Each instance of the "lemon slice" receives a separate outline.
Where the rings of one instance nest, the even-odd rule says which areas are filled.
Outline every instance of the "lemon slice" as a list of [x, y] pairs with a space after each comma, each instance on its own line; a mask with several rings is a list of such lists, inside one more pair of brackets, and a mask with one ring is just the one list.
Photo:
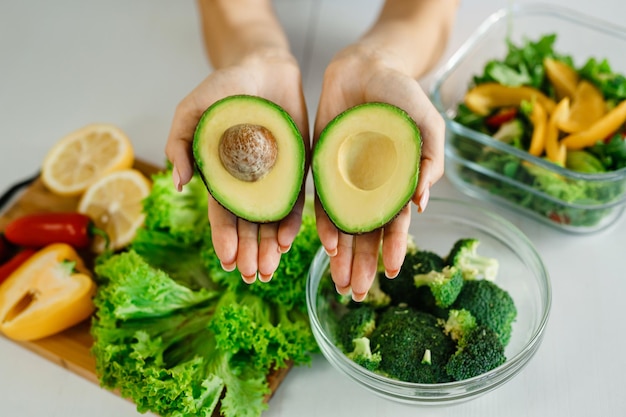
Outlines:
[[112, 124], [90, 124], [65, 136], [52, 147], [44, 159], [41, 172], [41, 178], [46, 187], [54, 193], [65, 196], [76, 196], [84, 192], [89, 185], [104, 175], [111, 172], [132, 167], [134, 160], [134, 153], [130, 139], [122, 130]]
[[[78, 207], [78, 211], [90, 217], [96, 226], [107, 233], [110, 241], [110, 248], [114, 250], [120, 249], [129, 244], [135, 235], [138, 228], [142, 226], [145, 219], [143, 211], [143, 199], [148, 196], [151, 189], [151, 182], [144, 174], [135, 169], [124, 169], [107, 174], [88, 187], [81, 198]], [[94, 252], [101, 253], [105, 248], [105, 240], [99, 236], [95, 236], [93, 248]]]

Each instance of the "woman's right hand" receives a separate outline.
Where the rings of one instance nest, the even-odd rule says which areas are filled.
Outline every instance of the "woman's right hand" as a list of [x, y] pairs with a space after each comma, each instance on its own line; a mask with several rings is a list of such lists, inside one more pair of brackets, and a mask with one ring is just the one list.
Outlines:
[[[284, 50], [257, 50], [235, 64], [215, 70], [178, 104], [175, 112], [166, 146], [166, 154], [173, 167], [173, 184], [179, 191], [192, 177], [194, 171], [192, 145], [195, 128], [204, 111], [213, 103], [227, 96], [244, 94], [262, 97], [280, 105], [292, 116], [302, 135], [308, 153], [309, 147], [309, 131], [306, 106], [303, 94], [300, 69], [294, 57]], [[215, 251], [225, 270], [238, 269], [245, 282], [253, 282], [257, 276], [263, 281], [268, 281], [278, 266], [281, 254], [289, 249], [300, 227], [305, 190], [301, 190], [300, 198], [290, 214], [280, 222], [259, 225], [238, 218], [224, 208], [209, 195], [209, 218]]]

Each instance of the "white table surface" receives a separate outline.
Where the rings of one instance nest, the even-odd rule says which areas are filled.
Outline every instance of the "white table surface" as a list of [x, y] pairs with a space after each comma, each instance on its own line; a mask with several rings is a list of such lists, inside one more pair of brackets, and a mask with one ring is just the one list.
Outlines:
[[[4, 0], [0, 6], [0, 190], [36, 172], [47, 150], [62, 136], [86, 124], [99, 121], [115, 123], [126, 131], [133, 141], [137, 156], [155, 164], [164, 164], [164, 146], [174, 107], [210, 70], [203, 51], [194, 1], [148, 0], [89, 2], [76, 0], [32, 1]], [[275, 395], [265, 415], [270, 416], [522, 416], [625, 416], [626, 398], [623, 392], [626, 369], [626, 328], [621, 299], [626, 292], [626, 275], [623, 268], [626, 249], [626, 215], [611, 229], [587, 237], [564, 234], [517, 215], [489, 206], [522, 228], [540, 251], [553, 281], [553, 301], [551, 317], [542, 346], [527, 367], [509, 383], [473, 401], [452, 407], [424, 408], [398, 404], [373, 396], [336, 372], [321, 356], [315, 358], [311, 367], [293, 369]], [[0, 337], [0, 417], [138, 416], [133, 404]], [[313, 121], [323, 68], [337, 49], [351, 41], [369, 25], [380, 6], [381, 0], [281, 0], [274, 3], [290, 36], [293, 49], [302, 65], [308, 104]], [[445, 55], [449, 56], [488, 15], [510, 3], [506, 0], [462, 0], [453, 36]], [[626, 6], [621, 0], [557, 0], [551, 1], [612, 22], [622, 25]], [[443, 178], [433, 189], [433, 195], [466, 199]], [[428, 89], [432, 76], [423, 79], [424, 87]]]

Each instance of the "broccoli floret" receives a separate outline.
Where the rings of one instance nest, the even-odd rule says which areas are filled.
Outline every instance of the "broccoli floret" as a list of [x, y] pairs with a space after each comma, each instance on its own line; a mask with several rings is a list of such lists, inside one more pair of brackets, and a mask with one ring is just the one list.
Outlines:
[[417, 296], [415, 302], [410, 306], [418, 310], [426, 312], [435, 316], [439, 318], [443, 318], [445, 319], [448, 315], [448, 308], [439, 307], [436, 303], [435, 298], [433, 294], [428, 286], [422, 286], [417, 288]]
[[444, 333], [457, 343], [457, 350], [450, 358], [446, 366], [446, 371], [455, 380], [467, 379], [487, 372], [503, 363], [506, 359], [504, 353], [504, 347], [496, 333], [491, 329], [485, 326], [479, 326], [475, 318], [470, 311], [464, 309], [456, 310], [451, 308], [447, 320], [441, 322]]
[[459, 268], [463, 273], [465, 280], [483, 278], [489, 280], [494, 280], [497, 275], [499, 267], [499, 263], [497, 259], [480, 255], [477, 251], [480, 241], [475, 238], [463, 238], [456, 241], [449, 253], [445, 259], [446, 265], [453, 265]]
[[506, 346], [510, 340], [512, 329], [512, 325], [517, 315], [517, 310], [513, 300], [509, 293], [490, 280], [471, 280], [465, 282], [463, 287], [452, 307], [454, 309], [464, 309], [470, 311], [475, 318], [478, 325], [487, 327], [495, 331], [503, 345]]
[[412, 262], [414, 274], [422, 274], [427, 273], [431, 271], [438, 271], [442, 270], [445, 265], [445, 261], [441, 256], [436, 253], [430, 251], [422, 250], [418, 250], [415, 255], [409, 260]]
[[336, 329], [336, 338], [341, 349], [346, 353], [353, 351], [354, 347], [353, 340], [370, 336], [376, 327], [376, 311], [368, 305], [362, 304], [355, 308], [348, 309], [339, 320]]
[[444, 368], [450, 356], [455, 352], [455, 343], [443, 333], [437, 323], [437, 318], [427, 313], [421, 312], [409, 307], [389, 307], [380, 317], [376, 328], [370, 337], [372, 352], [381, 356], [378, 372], [392, 378], [407, 382], [428, 383], [447, 382], [451, 380]]
[[417, 287], [428, 286], [434, 297], [435, 303], [438, 307], [447, 308], [455, 301], [463, 286], [464, 282], [463, 274], [460, 269], [455, 266], [446, 266], [440, 271], [433, 270], [426, 273], [418, 274], [414, 275], [414, 282]]
[[393, 304], [397, 305], [403, 303], [414, 305], [419, 298], [419, 293], [414, 281], [415, 274], [425, 274], [434, 270], [441, 271], [445, 265], [444, 259], [436, 253], [423, 250], [419, 250], [413, 246], [408, 247], [404, 262], [399, 272], [398, 276], [392, 279], [380, 279], [380, 286], [382, 291], [389, 295]]
[[444, 333], [457, 343], [467, 334], [477, 326], [475, 317], [468, 310], [462, 309], [458, 310], [453, 309], [449, 310], [447, 319], [440, 321], [442, 325]]
[[376, 371], [380, 365], [381, 359], [380, 353], [372, 353], [370, 346], [370, 339], [366, 337], [362, 337], [353, 340], [354, 349], [346, 355], [359, 365], [371, 371]]
[[500, 341], [497, 334], [491, 329], [485, 326], [475, 326], [468, 333], [463, 335], [457, 345], [457, 350], [450, 358], [445, 367], [449, 375], [455, 380], [462, 380], [483, 374], [495, 368], [505, 362], [506, 358], [504, 352], [504, 347]]

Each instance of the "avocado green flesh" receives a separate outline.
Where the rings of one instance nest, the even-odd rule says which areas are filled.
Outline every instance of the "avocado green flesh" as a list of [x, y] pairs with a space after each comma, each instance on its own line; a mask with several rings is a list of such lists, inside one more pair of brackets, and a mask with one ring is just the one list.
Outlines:
[[[262, 223], [278, 221], [287, 216], [295, 204], [302, 186], [305, 172], [305, 149], [302, 137], [296, 125], [287, 112], [274, 103], [259, 97], [241, 95], [227, 97], [215, 103], [206, 110], [198, 123], [194, 137], [193, 153], [196, 166], [210, 193], [220, 204], [235, 215], [251, 222]], [[275, 138], [278, 151], [275, 163], [268, 173], [256, 181], [245, 181], [237, 178], [227, 171], [220, 158], [219, 145], [222, 135], [228, 128], [240, 124], [247, 124], [263, 126], [269, 130]]]
[[367, 103], [347, 110], [331, 121], [321, 133], [313, 151], [312, 167], [315, 189], [321, 204], [330, 219], [338, 229], [346, 233], [355, 234], [368, 232], [384, 226], [392, 220], [409, 202], [417, 186], [421, 153], [421, 137], [418, 127], [406, 112], [394, 106], [383, 103]]

